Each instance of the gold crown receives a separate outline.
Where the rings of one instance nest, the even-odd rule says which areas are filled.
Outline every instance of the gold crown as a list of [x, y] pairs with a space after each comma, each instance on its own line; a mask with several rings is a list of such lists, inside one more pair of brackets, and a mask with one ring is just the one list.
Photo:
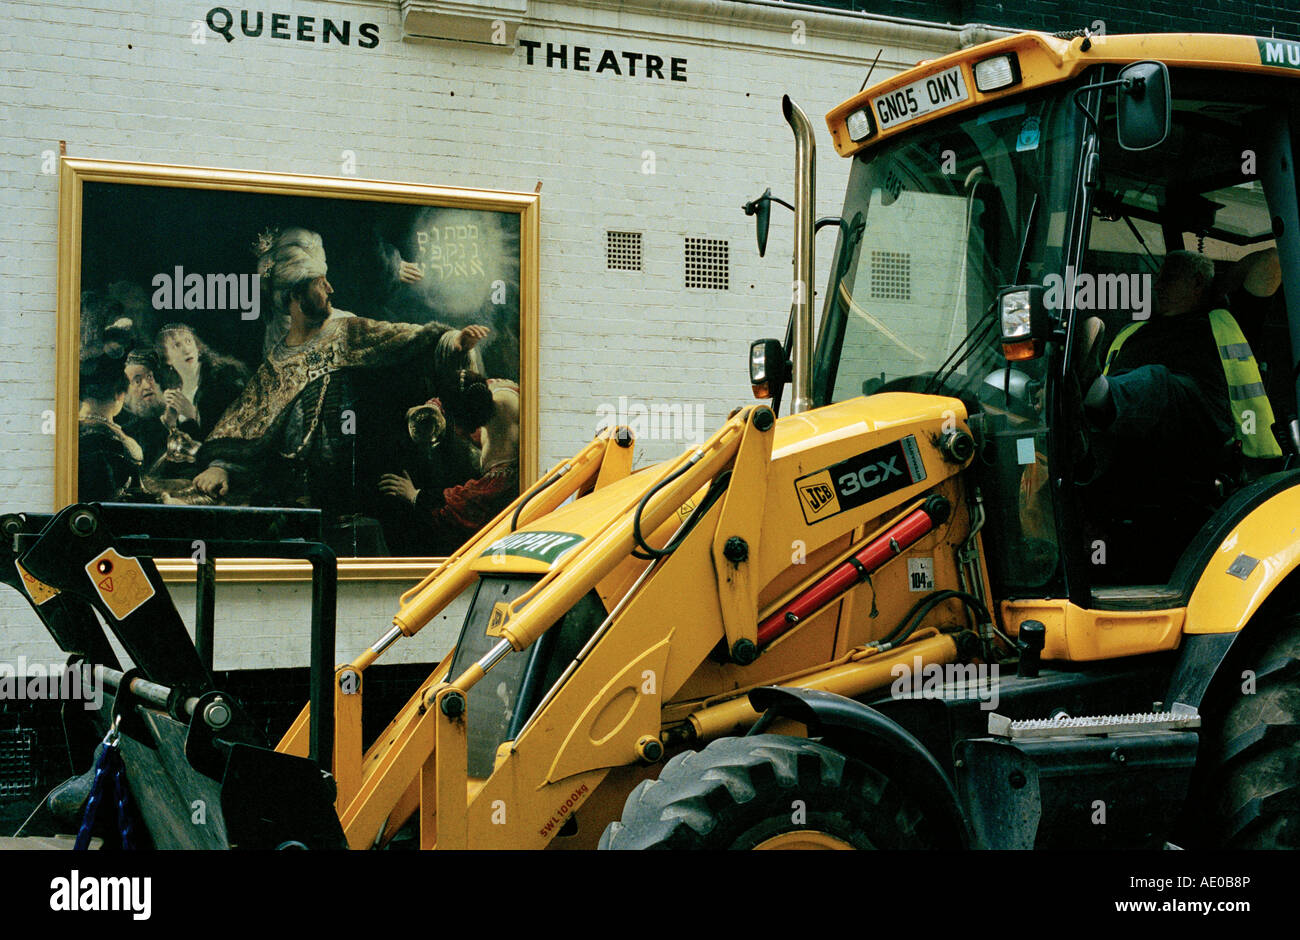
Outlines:
[[266, 230], [259, 234], [250, 248], [255, 256], [260, 257], [266, 253], [272, 248], [279, 233], [279, 229], [275, 227], [268, 227]]

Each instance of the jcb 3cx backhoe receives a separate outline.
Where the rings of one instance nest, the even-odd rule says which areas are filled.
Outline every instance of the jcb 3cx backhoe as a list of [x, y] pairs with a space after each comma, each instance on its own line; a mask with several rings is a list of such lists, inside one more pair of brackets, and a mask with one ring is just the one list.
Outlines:
[[[812, 319], [814, 132], [800, 109], [784, 102], [796, 143], [794, 298], [786, 341], [755, 342], [749, 368], [759, 403], [741, 407], [701, 446], [635, 473], [630, 430], [611, 428], [544, 476], [470, 542], [404, 596], [390, 631], [350, 663], [333, 668], [333, 559], [297, 511], [180, 510], [89, 504], [6, 519], [5, 579], [22, 588], [62, 646], [116, 693], [96, 735], [112, 723], [144, 835], [157, 847], [381, 847], [402, 836], [427, 848], [843, 848], [1115, 846], [1296, 846], [1300, 841], [1300, 530], [1300, 446], [1294, 349], [1300, 348], [1300, 244], [1295, 149], [1300, 126], [1300, 43], [1232, 36], [1019, 34], [926, 62], [868, 88], [828, 114], [833, 145], [852, 165], [830, 278], [815, 346]], [[1257, 379], [1228, 378], [1238, 429], [1221, 453], [1191, 454], [1181, 475], [1151, 465], [1128, 473], [1122, 512], [1099, 485], [1130, 449], [1084, 419], [1089, 358], [1151, 312], [1151, 281], [1163, 254], [1188, 247], [1211, 258], [1244, 337], [1222, 356], [1257, 369]], [[201, 571], [197, 650], [149, 558], [204, 536], [212, 553], [305, 556], [316, 566], [312, 701], [273, 749], [259, 738], [237, 701], [212, 686], [210, 576]], [[457, 645], [374, 741], [360, 732], [367, 669], [467, 591], [473, 594]], [[134, 663], [122, 672], [91, 609], [113, 630]], [[57, 812], [36, 813], [24, 834], [58, 831]], [[764, 243], [772, 196], [750, 203]], [[1194, 495], [1183, 479], [1204, 471], [1214, 485]]]

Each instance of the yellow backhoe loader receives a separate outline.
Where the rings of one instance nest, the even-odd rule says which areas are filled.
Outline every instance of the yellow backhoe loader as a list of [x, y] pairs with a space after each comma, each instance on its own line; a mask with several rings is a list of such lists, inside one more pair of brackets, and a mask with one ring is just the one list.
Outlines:
[[[813, 126], [788, 98], [783, 109], [796, 141], [794, 298], [786, 339], [754, 342], [749, 363], [755, 394], [703, 443], [675, 459], [633, 471], [634, 434], [612, 427], [545, 474], [473, 539], [403, 596], [391, 629], [351, 662], [334, 666], [333, 560], [302, 511], [72, 505], [53, 515], [8, 515], [2, 570], [88, 676], [114, 690], [97, 729], [125, 769], [139, 839], [159, 847], [382, 847], [402, 838], [423, 848], [855, 848], [1223, 845], [1265, 847], [1300, 845], [1300, 529], [1300, 432], [1294, 350], [1300, 347], [1300, 220], [1294, 147], [1300, 128], [1300, 42], [1236, 36], [1067, 34], [1023, 33], [931, 60], [865, 88], [826, 117], [835, 150], [852, 165], [841, 215], [816, 221]], [[204, 536], [212, 553], [309, 558], [315, 569], [312, 701], [273, 747], [211, 678], [210, 609], [201, 616], [196, 650], [150, 558]], [[1224, 362], [1223, 446], [1202, 447], [1184, 412], [1128, 439], [1089, 411], [1099, 378], [1124, 385], [1104, 354], [1162, 328], [1162, 257], [1187, 249], [1213, 261], [1215, 293], [1241, 335], [1206, 354]], [[375, 739], [361, 733], [368, 669], [467, 593], [468, 611], [457, 644]], [[24, 835], [86, 829], [85, 787], [68, 789], [29, 821]], [[814, 342], [814, 235], [826, 226], [839, 233]], [[765, 248], [771, 191], [748, 205]], [[91, 611], [113, 630], [133, 663], [124, 671]]]

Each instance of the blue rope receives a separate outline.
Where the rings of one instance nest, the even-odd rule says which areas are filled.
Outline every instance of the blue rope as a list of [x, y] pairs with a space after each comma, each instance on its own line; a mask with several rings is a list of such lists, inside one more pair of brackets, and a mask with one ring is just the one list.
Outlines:
[[117, 808], [118, 824], [122, 850], [132, 850], [136, 848], [134, 837], [134, 819], [131, 810], [131, 803], [124, 764], [119, 757], [115, 761], [114, 781], [117, 792]]
[[118, 744], [119, 737], [118, 722], [114, 721], [102, 744], [100, 752], [96, 759], [91, 791], [74, 847], [75, 852], [88, 849], [99, 808], [105, 797], [110, 797], [115, 806], [121, 847], [126, 850], [135, 849], [135, 823], [124, 764], [121, 759]]
[[88, 849], [99, 806], [102, 801], [109, 777], [110, 754], [116, 747], [109, 746], [107, 737], [96, 759], [92, 786], [82, 821], [74, 846], [74, 851], [83, 851]]

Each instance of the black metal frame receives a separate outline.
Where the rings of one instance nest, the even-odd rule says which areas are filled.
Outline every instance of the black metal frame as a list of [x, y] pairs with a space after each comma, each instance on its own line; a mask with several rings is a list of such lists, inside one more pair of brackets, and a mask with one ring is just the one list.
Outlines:
[[[118, 663], [91, 610], [101, 605], [80, 573], [85, 563], [107, 544], [123, 555], [139, 559], [156, 591], [141, 619], [150, 629], [125, 629], [126, 622], [107, 615], [102, 618], [131, 652], [139, 673], [152, 682], [172, 687], [177, 703], [215, 688], [211, 675], [215, 636], [216, 558], [259, 557], [308, 561], [312, 565], [310, 759], [327, 772], [331, 769], [333, 745], [332, 696], [336, 631], [337, 557], [323, 541], [319, 510], [136, 505], [113, 502], [72, 505], [56, 514], [27, 514], [3, 517], [3, 531], [13, 542], [0, 553], [0, 580], [22, 590], [13, 562], [17, 559], [30, 574], [61, 592], [59, 597], [33, 608], [64, 651], [115, 669]], [[183, 624], [153, 562], [153, 557], [190, 557], [196, 540], [202, 542], [203, 556], [197, 567], [195, 636], [192, 646], [185, 632], [186, 649], [180, 649], [176, 624]]]

